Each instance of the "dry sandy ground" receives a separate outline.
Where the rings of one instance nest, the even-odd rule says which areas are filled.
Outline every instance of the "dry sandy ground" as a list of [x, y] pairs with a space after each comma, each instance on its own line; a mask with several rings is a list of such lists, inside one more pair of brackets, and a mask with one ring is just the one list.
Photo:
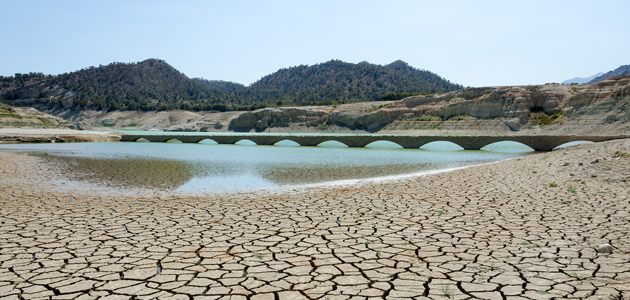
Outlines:
[[[388, 183], [340, 188], [321, 188], [277, 196], [254, 194], [188, 197], [125, 197], [92, 194], [40, 182], [55, 178], [55, 172], [34, 157], [0, 152], [0, 294], [2, 299], [370, 299], [630, 299], [630, 157], [630, 139], [581, 146], [452, 172]], [[614, 247], [612, 254], [597, 253], [595, 249], [606, 242]]]

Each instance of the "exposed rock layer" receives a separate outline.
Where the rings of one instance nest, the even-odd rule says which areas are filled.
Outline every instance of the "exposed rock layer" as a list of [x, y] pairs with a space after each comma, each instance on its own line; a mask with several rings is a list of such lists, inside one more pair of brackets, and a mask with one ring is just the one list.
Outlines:
[[[101, 112], [95, 111], [61, 110], [45, 111], [69, 120], [77, 129], [88, 129], [93, 127], [124, 128], [196, 132], [217, 131], [261, 132], [265, 131], [280, 132], [334, 132], [431, 133], [537, 134], [622, 135], [630, 133], [630, 76], [619, 76], [588, 86], [548, 84], [547, 85], [471, 88], [449, 93], [411, 97], [397, 101], [366, 102], [334, 106], [272, 107], [253, 111], [217, 113], [205, 112], [172, 111], [143, 113], [128, 111]], [[31, 102], [21, 104], [38, 106], [34, 98]], [[60, 96], [71, 97], [58, 90]]]
[[20, 126], [43, 127], [55, 127], [67, 123], [62, 118], [38, 111], [39, 110], [29, 107], [13, 107], [0, 104], [0, 127], [5, 126]]
[[[271, 127], [286, 127], [292, 125], [314, 126], [331, 125], [369, 131], [388, 130], [397, 122], [439, 122], [438, 127], [445, 122], [451, 121], [450, 123], [463, 121], [475, 123], [479, 120], [495, 120], [497, 124], [505, 124], [499, 130], [519, 131], [523, 129], [553, 131], [557, 130], [584, 133], [614, 132], [620, 134], [628, 131], [628, 123], [630, 116], [627, 108], [630, 103], [630, 76], [612, 78], [592, 86], [556, 85], [473, 88], [444, 94], [410, 97], [396, 102], [379, 102], [345, 105], [337, 107], [279, 108], [268, 108], [242, 114], [230, 122], [230, 129], [238, 131], [256, 130], [261, 131]], [[542, 128], [536, 125], [549, 125]]]

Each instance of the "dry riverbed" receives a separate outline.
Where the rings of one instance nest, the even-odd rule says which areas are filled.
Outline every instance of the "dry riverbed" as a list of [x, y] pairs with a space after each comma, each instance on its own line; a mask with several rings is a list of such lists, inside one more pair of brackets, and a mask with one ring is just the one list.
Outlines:
[[[274, 196], [267, 194], [201, 195], [194, 197], [136, 195], [123, 197], [60, 184], [58, 170], [34, 157], [0, 151], [0, 299], [424, 299], [630, 299], [630, 140], [620, 140], [581, 146], [445, 173], [393, 182], [356, 186], [318, 188]], [[603, 244], [612, 244], [612, 253], [596, 253], [596, 248]]]

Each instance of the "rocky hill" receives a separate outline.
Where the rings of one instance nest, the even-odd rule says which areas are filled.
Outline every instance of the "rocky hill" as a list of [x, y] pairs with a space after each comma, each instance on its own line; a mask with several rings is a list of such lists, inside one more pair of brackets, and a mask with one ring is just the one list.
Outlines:
[[334, 128], [342, 128], [372, 132], [382, 132], [393, 131], [415, 133], [427, 132], [436, 133], [532, 133], [595, 134], [630, 134], [630, 75], [610, 78], [594, 85], [584, 86], [551, 84], [545, 85], [500, 87], [470, 88], [444, 94], [409, 97], [399, 101], [354, 104], [335, 107], [301, 108], [269, 108], [243, 113], [230, 121], [229, 128], [236, 131], [265, 131], [274, 128], [309, 128], [324, 131]]
[[598, 76], [591, 80], [585, 83], [585, 84], [589, 85], [597, 83], [610, 78], [613, 77], [617, 76], [630, 75], [630, 65], [623, 65], [618, 68], [614, 70], [608, 72], [602, 75]]
[[412, 93], [423, 92], [444, 92], [463, 88], [427, 71], [414, 69], [402, 61], [383, 66], [366, 63], [355, 64], [333, 61], [312, 66], [302, 66], [280, 70], [247, 87], [241, 84], [217, 80], [191, 79], [162, 60], [149, 59], [138, 63], [114, 63], [104, 66], [92, 67], [55, 76], [38, 73], [18, 74], [8, 77], [0, 77], [0, 99], [15, 106], [27, 106], [58, 115], [72, 111], [96, 110], [101, 111], [169, 111], [177, 109], [195, 111], [217, 111], [252, 110], [268, 106], [337, 104], [378, 100], [384, 94], [394, 92]]
[[605, 73], [602, 72], [598, 73], [589, 77], [577, 77], [563, 81], [562, 84], [585, 84], [590, 81], [604, 74]]
[[364, 62], [357, 64], [348, 63], [337, 60], [310, 66], [304, 65], [283, 69], [262, 78], [245, 89], [239, 90], [236, 94], [246, 102], [264, 102], [270, 104], [275, 104], [280, 100], [282, 104], [303, 105], [326, 105], [380, 100], [384, 94], [396, 92], [408, 92], [412, 93], [429, 92], [447, 92], [464, 88], [460, 85], [454, 84], [429, 71], [416, 69], [400, 60], [385, 66], [377, 65]]
[[307, 106], [271, 107], [250, 111], [218, 112], [197, 112], [177, 110], [156, 112], [118, 111], [107, 112], [88, 110], [64, 114], [65, 118], [78, 128], [129, 129], [184, 131], [321, 132], [370, 132], [416, 134], [454, 133], [461, 134], [541, 134], [630, 135], [630, 75], [612, 78], [591, 86], [549, 84], [544, 85], [472, 88], [441, 94], [408, 97], [402, 100], [354, 103], [334, 106]]
[[[554, 84], [523, 86], [470, 88], [463, 89], [429, 72], [415, 69], [399, 61], [383, 67], [367, 63], [351, 64], [338, 61], [312, 66], [302, 66], [281, 70], [248, 87], [242, 87], [228, 82], [192, 80], [161, 61], [154, 60], [128, 65], [115, 64], [54, 76], [32, 73], [0, 79], [0, 93], [5, 101], [13, 106], [5, 106], [0, 112], [0, 126], [40, 123], [45, 126], [112, 129], [133, 128], [149, 130], [207, 131], [338, 132], [348, 131], [414, 133], [491, 133], [630, 134], [630, 76], [613, 77], [591, 85], [566, 85]], [[266, 107], [258, 102], [238, 111], [229, 111], [236, 107], [214, 102], [227, 101], [236, 105], [243, 105], [245, 97], [253, 97], [249, 101], [288, 101], [282, 106]], [[371, 99], [381, 99], [385, 91], [401, 97], [415, 93], [425, 93], [448, 90], [454, 91], [407, 97], [401, 100], [383, 101], [364, 101]], [[128, 110], [135, 102], [124, 102], [133, 95], [139, 95], [140, 106], [147, 105], [156, 111]], [[84, 104], [84, 95], [97, 95]], [[116, 71], [127, 70], [122, 74], [135, 74], [128, 79]], [[356, 101], [360, 102], [335, 105], [324, 105], [328, 100], [331, 104]], [[338, 91], [347, 96], [335, 98]], [[315, 106], [305, 106], [297, 104], [320, 104]], [[405, 87], [408, 92], [395, 92]], [[104, 97], [105, 101], [101, 106], [98, 101]], [[108, 81], [117, 82], [111, 87]], [[350, 98], [351, 94], [359, 98]]]
[[191, 109], [195, 105], [203, 105], [203, 109], [212, 104], [230, 105], [234, 97], [228, 93], [189, 78], [162, 60], [150, 59], [137, 63], [113, 63], [105, 66], [91, 67], [77, 71], [54, 76], [38, 73], [20, 74], [10, 77], [0, 77], [0, 94], [5, 101], [17, 106], [28, 106], [35, 107], [41, 110], [62, 110], [67, 108], [82, 110], [88, 109], [99, 110], [140, 110], [144, 111], [157, 110], [169, 110], [183, 108]]

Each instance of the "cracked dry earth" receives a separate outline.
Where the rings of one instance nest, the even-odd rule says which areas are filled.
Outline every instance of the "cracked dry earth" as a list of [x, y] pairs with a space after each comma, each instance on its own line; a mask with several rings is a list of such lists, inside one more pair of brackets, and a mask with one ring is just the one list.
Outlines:
[[[0, 299], [417, 299], [630, 299], [630, 203], [628, 178], [630, 157], [613, 154], [618, 151], [630, 153], [630, 142], [623, 140], [575, 147], [452, 172], [400, 181], [341, 188], [320, 188], [276, 196], [248, 194], [188, 197], [119, 197], [83, 194], [79, 191], [48, 192], [36, 189], [35, 184], [0, 181]], [[18, 177], [37, 176], [21, 170], [28, 161], [0, 153], [3, 176]], [[594, 250], [604, 242], [614, 246], [613, 254], [599, 254]]]

